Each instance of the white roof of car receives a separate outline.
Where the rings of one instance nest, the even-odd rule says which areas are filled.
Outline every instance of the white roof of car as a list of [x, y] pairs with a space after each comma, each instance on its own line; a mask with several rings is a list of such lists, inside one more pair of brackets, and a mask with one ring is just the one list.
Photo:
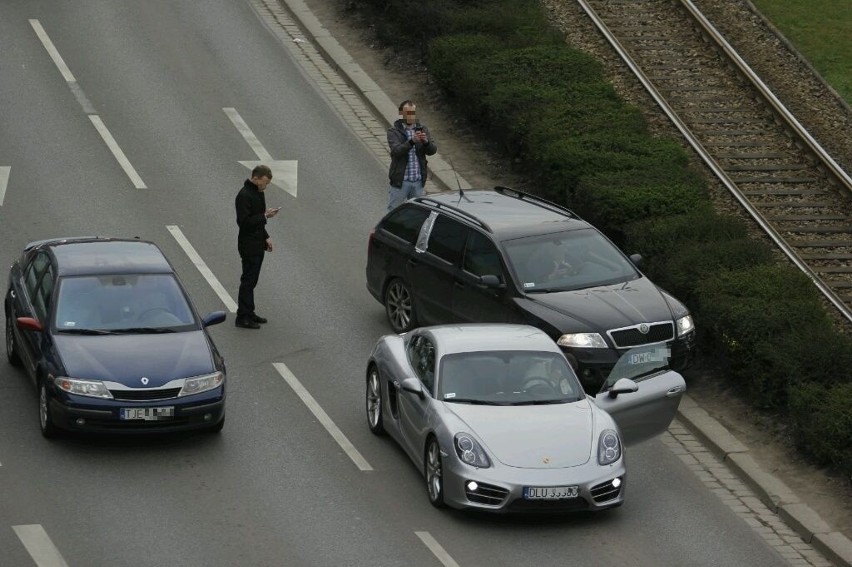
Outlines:
[[466, 324], [434, 326], [428, 328], [428, 333], [434, 337], [440, 351], [444, 354], [485, 351], [522, 350], [561, 352], [555, 342], [544, 332], [534, 327], [526, 325], [502, 324]]

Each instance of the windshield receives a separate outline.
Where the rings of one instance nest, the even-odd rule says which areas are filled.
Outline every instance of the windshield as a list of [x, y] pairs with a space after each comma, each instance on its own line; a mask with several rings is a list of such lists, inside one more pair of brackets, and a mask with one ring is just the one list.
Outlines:
[[527, 293], [571, 290], [622, 283], [640, 277], [633, 265], [613, 244], [594, 229], [583, 229], [512, 240], [503, 242], [509, 260], [521, 286]]
[[611, 387], [618, 379], [626, 378], [639, 382], [668, 369], [671, 355], [670, 349], [664, 345], [656, 344], [637, 347], [624, 352], [616, 363], [603, 385], [602, 391]]
[[96, 334], [89, 331], [105, 331], [111, 333], [135, 333], [181, 331], [195, 329], [197, 324], [189, 304], [173, 275], [169, 274], [133, 274], [72, 277], [61, 278], [56, 309], [55, 325], [58, 332], [85, 334]]
[[440, 362], [438, 382], [438, 399], [452, 403], [472, 403], [502, 405], [516, 405], [575, 402], [583, 398], [583, 392], [578, 380], [563, 355], [558, 353], [531, 351], [489, 351], [452, 354], [444, 356]]

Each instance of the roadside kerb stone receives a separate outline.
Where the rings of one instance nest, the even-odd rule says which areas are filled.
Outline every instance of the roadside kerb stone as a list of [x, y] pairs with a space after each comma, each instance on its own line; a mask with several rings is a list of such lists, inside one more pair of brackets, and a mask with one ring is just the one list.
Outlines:
[[749, 486], [759, 497], [762, 502], [773, 512], [778, 512], [778, 508], [783, 505], [799, 503], [798, 497], [783, 482], [773, 475], [763, 471], [748, 453], [731, 453], [726, 456], [725, 460], [729, 465]]
[[719, 422], [696, 404], [688, 395], [684, 395], [683, 400], [690, 399], [685, 403], [681, 402], [678, 411], [678, 417], [693, 433], [697, 437], [710, 448], [713, 453], [723, 460], [731, 453], [742, 453], [747, 452], [748, 448], [738, 440]]
[[[399, 116], [398, 103], [394, 103], [355, 61], [319, 21], [302, 0], [279, 0], [299, 25], [329, 65], [344, 77], [350, 87], [362, 95], [364, 100], [376, 116], [383, 121], [389, 128]], [[460, 185], [463, 189], [472, 187], [462, 176], [455, 174], [450, 164], [437, 153], [429, 158], [429, 179], [438, 183], [445, 190], [456, 190]]]
[[840, 532], [832, 532], [830, 533], [815, 533], [811, 544], [827, 558], [839, 565], [845, 567], [852, 565], [852, 541]]

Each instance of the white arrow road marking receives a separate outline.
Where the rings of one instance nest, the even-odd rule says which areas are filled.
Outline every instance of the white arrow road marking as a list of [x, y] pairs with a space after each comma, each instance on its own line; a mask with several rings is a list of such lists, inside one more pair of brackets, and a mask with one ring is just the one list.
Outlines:
[[23, 544], [38, 567], [69, 567], [41, 525], [35, 524], [33, 525], [22, 525], [12, 526], [16, 534]]
[[166, 225], [169, 231], [196, 267], [225, 305], [231, 313], [237, 312], [237, 305], [222, 285], [186, 238], [178, 227], [174, 225]]
[[129, 161], [98, 115], [88, 115], [91, 121], [126, 174], [137, 189], [142, 189], [147, 188], [145, 184], [137, 173], [135, 169]]
[[273, 363], [273, 365], [279, 373], [302, 400], [309, 409], [346, 453], [355, 464], [362, 471], [372, 471], [373, 469], [359, 452], [338, 427], [334, 423], [328, 415], [292, 373], [284, 363]]
[[4, 199], [9, 180], [11, 167], [9, 166], [0, 166], [0, 206], [2, 206]]
[[417, 536], [430, 550], [445, 567], [459, 567], [459, 565], [445, 550], [428, 531], [414, 531]]
[[236, 110], [230, 106], [222, 109], [258, 157], [258, 161], [238, 161], [250, 170], [261, 164], [269, 166], [272, 171], [273, 177], [272, 183], [295, 197], [297, 196], [297, 160], [274, 160]]

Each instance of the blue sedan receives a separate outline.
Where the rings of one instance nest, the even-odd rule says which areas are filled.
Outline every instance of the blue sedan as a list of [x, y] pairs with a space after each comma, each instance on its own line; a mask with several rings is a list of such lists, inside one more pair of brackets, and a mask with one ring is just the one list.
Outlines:
[[225, 321], [225, 312], [217, 311], [200, 318], [169, 261], [154, 243], [133, 239], [78, 237], [31, 242], [11, 268], [4, 304], [7, 359], [13, 365], [22, 366], [38, 391], [39, 426], [44, 437], [53, 437], [60, 430], [111, 432], [177, 431], [194, 429], [221, 430], [225, 419], [225, 363], [205, 328]]

